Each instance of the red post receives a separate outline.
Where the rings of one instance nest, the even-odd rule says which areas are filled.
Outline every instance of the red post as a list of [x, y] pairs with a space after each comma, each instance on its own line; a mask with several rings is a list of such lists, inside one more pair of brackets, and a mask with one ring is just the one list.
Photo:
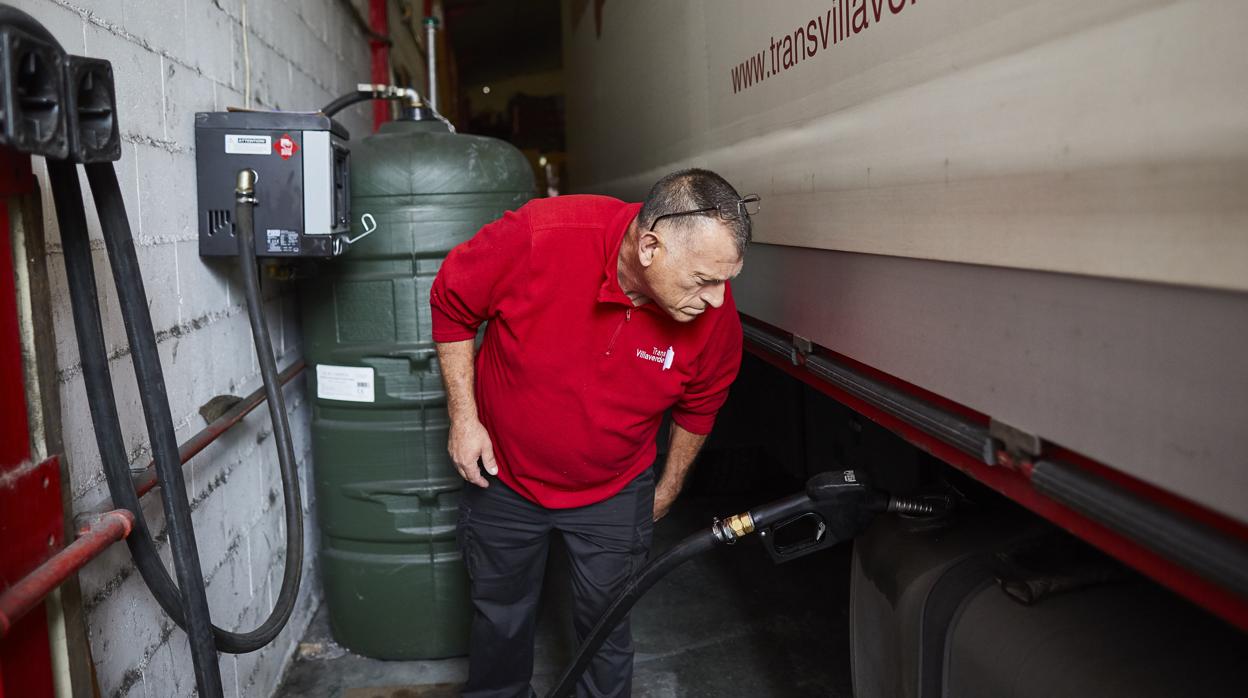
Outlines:
[[[25, 388], [26, 383], [19, 322], [15, 266], [26, 262], [12, 257], [12, 243], [16, 217], [21, 215], [20, 201], [33, 191], [30, 156], [0, 145], [0, 416], [0, 566], [0, 587], [34, 569], [62, 543], [62, 516], [59, 460], [55, 457], [34, 464]], [[10, 630], [6, 625], [7, 638], [0, 645], [0, 696], [24, 696], [51, 695], [53, 688], [49, 634], [45, 613], [33, 613]]]
[[[389, 48], [385, 42], [372, 37], [370, 41], [371, 59], [371, 80], [373, 84], [390, 84], [389, 55]], [[388, 36], [387, 0], [370, 0], [369, 15], [369, 23], [372, 30], [378, 36]], [[390, 120], [390, 102], [382, 100], [373, 100], [374, 117], [373, 122], [374, 133], [378, 130], [383, 123]]]

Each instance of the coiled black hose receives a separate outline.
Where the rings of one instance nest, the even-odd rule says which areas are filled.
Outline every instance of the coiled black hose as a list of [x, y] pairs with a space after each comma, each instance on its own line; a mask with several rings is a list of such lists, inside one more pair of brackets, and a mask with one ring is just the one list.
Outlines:
[[[118, 418], [96, 292], [94, 271], [77, 169], [69, 162], [48, 160], [48, 172], [61, 236], [71, 304], [89, 406], [109, 488], [116, 504], [135, 513], [135, 530], [126, 539], [138, 569], [166, 613], [187, 631], [191, 646], [196, 683], [201, 696], [212, 697], [223, 695], [218, 660], [213, 644], [211, 623], [180, 465], [175, 458], [175, 480], [171, 480], [166, 466], [157, 461], [174, 565], [183, 594], [172, 582], [159, 557], [130, 478], [123, 439]], [[143, 316], [151, 323], [144, 303]], [[163, 395], [163, 379], [159, 385]]]
[[[132, 483], [116, 408], [96, 293], [94, 271], [76, 168], [67, 162], [48, 161], [49, 177], [60, 227], [71, 300], [88, 399], [106, 479], [115, 504], [136, 513], [136, 528], [127, 541], [139, 572], [168, 617], [187, 630], [195, 654], [196, 680], [201, 696], [221, 695], [216, 649], [234, 653], [254, 651], [272, 642], [292, 613], [302, 572], [303, 536], [300, 493], [283, 401], [274, 375], [270, 381], [270, 369], [275, 369], [267, 328], [259, 315], [251, 320], [262, 328], [256, 337], [262, 358], [267, 350], [269, 361], [261, 358], [283, 479], [287, 527], [287, 565], [278, 599], [270, 616], [256, 629], [242, 634], [211, 626], [194, 538], [168, 403], [134, 247], [113, 167], [106, 163], [88, 166], [88, 174], [101, 218], [143, 400], [168, 519], [170, 540], [179, 584], [175, 585], [162, 563]], [[202, 597], [203, 603], [184, 612], [183, 601]], [[186, 524], [178, 523], [176, 511], [185, 507]], [[258, 297], [248, 308], [254, 313], [259, 308]], [[185, 599], [179, 588], [190, 590]], [[250, 272], [254, 280], [254, 254]]]
[[282, 584], [272, 614], [253, 634], [258, 642], [265, 645], [273, 639], [285, 624], [294, 608], [301, 579], [303, 560], [304, 536], [300, 487], [289, 424], [268, 326], [264, 318], [257, 268], [254, 232], [254, 208], [256, 204], [253, 196], [243, 196], [240, 192], [236, 206], [239, 268], [244, 282], [244, 293], [261, 375], [267, 398], [283, 486], [286, 529], [286, 556]]
[[[76, 167], [70, 162], [50, 158], [46, 164], [61, 236], [71, 304], [88, 402], [107, 483], [115, 503], [135, 514], [135, 527], [127, 542], [138, 570], [165, 613], [188, 632], [198, 695], [211, 698], [223, 695], [217, 650], [240, 653], [257, 650], [275, 639], [293, 611], [301, 578], [303, 557], [302, 505], [287, 417], [266, 323], [261, 315], [254, 252], [242, 261], [250, 319], [270, 409], [283, 483], [287, 536], [286, 567], [278, 600], [268, 618], [254, 632], [234, 633], [212, 625], [166, 389], [134, 243], [112, 163], [88, 165], [86, 169], [101, 222], [138, 382], [166, 517], [177, 586], [162, 563], [131, 480], [108, 363], [82, 196]], [[61, 45], [37, 20], [17, 9], [0, 4], [0, 24], [17, 27], [62, 51]]]
[[[117, 412], [96, 293], [94, 269], [76, 167], [68, 162], [48, 161], [49, 178], [61, 233], [71, 302], [90, 411], [109, 489], [115, 504], [135, 513], [136, 525], [127, 542], [140, 574], [167, 615], [188, 632], [195, 661], [196, 682], [201, 696], [222, 695], [216, 650], [233, 653], [252, 652], [270, 643], [284, 627], [294, 609], [302, 573], [304, 535], [301, 498], [290, 431], [267, 326], [263, 319], [255, 265], [254, 242], [244, 244], [241, 259], [249, 313], [277, 445], [286, 514], [286, 563], [278, 598], [269, 617], [254, 630], [243, 633], [228, 631], [211, 624], [170, 409], [132, 236], [112, 163], [87, 165], [87, 173], [99, 213], [136, 371], [169, 527], [170, 545], [179, 582], [175, 586], [161, 560], [132, 483]], [[246, 207], [240, 225], [251, 238], [250, 207]]]
[[[112, 163], [102, 163], [85, 166], [101, 221], [140, 388], [162, 492], [185, 492], [174, 428], [147, 303], [129, 224]], [[260, 304], [253, 246], [249, 263], [240, 258], [253, 334], [270, 413], [282, 480], [286, 527], [285, 567], [279, 594], [270, 615], [254, 630], [236, 633], [211, 625], [216, 650], [237, 654], [255, 651], [269, 644], [283, 628], [294, 609], [302, 574], [304, 537], [300, 488], [287, 417], [268, 331]], [[178, 625], [183, 625], [177, 588], [158, 557], [147, 526], [141, 524], [128, 540], [140, 539], [137, 553], [132, 545], [137, 567], [162, 608]], [[122, 476], [115, 478], [124, 486], [109, 488], [115, 503], [133, 510], [141, 522], [140, 506], [129, 477], [122, 447]], [[176, 485], [163, 474], [162, 463], [176, 474]], [[253, 299], [247, 280], [256, 286]], [[107, 399], [113, 405], [110, 384]], [[203, 589], [202, 575], [195, 584]]]

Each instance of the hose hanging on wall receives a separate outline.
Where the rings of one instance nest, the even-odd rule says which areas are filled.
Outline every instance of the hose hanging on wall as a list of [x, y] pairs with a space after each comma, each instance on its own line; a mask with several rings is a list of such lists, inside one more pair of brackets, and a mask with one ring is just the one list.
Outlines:
[[[108, 486], [117, 506], [130, 510], [135, 516], [135, 530], [126, 540], [140, 572], [165, 612], [188, 632], [196, 681], [201, 696], [221, 696], [222, 689], [217, 655], [213, 647], [211, 624], [199, 561], [190, 522], [189, 508], [179, 470], [176, 488], [172, 486], [158, 461], [158, 472], [174, 564], [185, 595], [174, 586], [159, 557], [132, 484], [109, 371], [82, 198], [76, 167], [69, 162], [49, 160], [47, 166], [61, 237], [72, 310], [88, 402]], [[153, 584], [153, 579], [163, 579], [165, 584]]]
[[[303, 559], [302, 503], [290, 431], [267, 326], [262, 313], [253, 242], [240, 258], [251, 325], [268, 402], [282, 478], [286, 528], [286, 562], [281, 589], [271, 614], [255, 630], [243, 633], [227, 631], [212, 625], [170, 408], [146, 296], [128, 220], [112, 162], [96, 162], [102, 153], [69, 153], [87, 163], [86, 171], [97, 207], [127, 335], [160, 487], [177, 582], [176, 586], [162, 563], [131, 477], [110, 374], [82, 193], [76, 166], [59, 152], [47, 158], [48, 177], [61, 236], [72, 312], [89, 408], [106, 479], [114, 504], [135, 514], [135, 528], [126, 539], [138, 570], [165, 613], [188, 633], [198, 695], [211, 698], [223, 695], [217, 650], [238, 653], [254, 651], [270, 643], [286, 624], [294, 608], [301, 579]], [[40, 39], [63, 57], [64, 49], [40, 23], [22, 11], [0, 4], [0, 26], [14, 26]], [[69, 77], [54, 70], [44, 78], [58, 81]], [[252, 200], [245, 208], [249, 225]]]
[[[174, 427], [158, 357], [155, 338], [129, 225], [113, 165], [109, 163], [85, 166], [100, 217], [128, 336], [159, 474], [162, 460], [180, 475], [181, 469]], [[239, 255], [255, 346], [270, 412], [283, 487], [286, 530], [285, 566], [281, 587], [272, 612], [255, 630], [239, 633], [212, 626], [216, 648], [227, 653], [252, 653], [273, 641], [293, 612], [302, 573], [304, 531], [300, 488], [291, 437], [271, 343], [259, 298], [253, 245], [250, 265]], [[144, 567], [152, 573], [142, 575], [174, 622], [182, 623], [168, 603], [178, 593], [158, 557]], [[115, 502], [130, 509], [130, 497], [137, 508], [138, 502], [127, 472], [121, 493], [111, 492]], [[145, 537], [146, 527], [142, 526], [131, 539]], [[162, 492], [167, 489], [162, 478]]]
[[[272, 612], [256, 629], [240, 634], [211, 625], [169, 405], [136, 254], [112, 163], [87, 166], [87, 173], [99, 212], [140, 389], [169, 526], [170, 542], [179, 583], [175, 586], [161, 560], [131, 480], [108, 365], [82, 199], [76, 168], [67, 162], [48, 161], [49, 175], [62, 237], [72, 307], [90, 409], [110, 493], [116, 505], [136, 513], [135, 531], [126, 539], [139, 571], [160, 605], [173, 621], [186, 629], [191, 640], [200, 696], [221, 695], [216, 650], [233, 653], [252, 652], [272, 642], [292, 614], [301, 580], [303, 557], [302, 505], [293, 447], [267, 325], [263, 318], [254, 255], [240, 255], [252, 329], [269, 404], [281, 472], [286, 513], [286, 561], [281, 588]], [[250, 206], [240, 206], [240, 222], [249, 235]], [[185, 597], [178, 589], [189, 589]]]

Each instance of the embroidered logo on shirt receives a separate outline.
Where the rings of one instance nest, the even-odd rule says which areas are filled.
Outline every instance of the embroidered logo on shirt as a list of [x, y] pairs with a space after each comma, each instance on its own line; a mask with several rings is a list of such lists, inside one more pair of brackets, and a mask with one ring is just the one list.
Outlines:
[[669, 346], [665, 351], [659, 347], [652, 347], [651, 351], [640, 349], [636, 349], [636, 356], [644, 360], [662, 364], [662, 370], [666, 371], [671, 368], [674, 360], [675, 353], [673, 347]]

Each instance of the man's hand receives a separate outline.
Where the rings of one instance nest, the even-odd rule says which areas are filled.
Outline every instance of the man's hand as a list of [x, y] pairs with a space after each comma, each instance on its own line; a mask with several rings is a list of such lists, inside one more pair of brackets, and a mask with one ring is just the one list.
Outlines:
[[653, 520], [657, 522], [667, 514], [679, 493], [679, 488], [665, 487], [661, 482], [655, 489]]
[[488, 487], [488, 483], [482, 475], [478, 461], [484, 464], [485, 471], [491, 475], [497, 475], [498, 469], [492, 448], [492, 443], [486, 428], [476, 419], [453, 421], [450, 430], [448, 444], [448, 452], [460, 475], [467, 481], [481, 487]]
[[447, 394], [450, 425], [448, 444], [448, 452], [460, 475], [467, 481], [484, 488], [489, 484], [482, 475], [478, 461], [483, 462], [487, 474], [496, 475], [498, 471], [489, 434], [480, 422], [473, 392], [474, 374], [474, 340], [470, 339], [456, 342], [436, 343], [436, 349]]
[[668, 453], [663, 474], [655, 488], [653, 519], [657, 521], [666, 515], [683, 487], [687, 475], [697, 455], [706, 439], [705, 435], [695, 434], [686, 430], [674, 422], [671, 427]]

